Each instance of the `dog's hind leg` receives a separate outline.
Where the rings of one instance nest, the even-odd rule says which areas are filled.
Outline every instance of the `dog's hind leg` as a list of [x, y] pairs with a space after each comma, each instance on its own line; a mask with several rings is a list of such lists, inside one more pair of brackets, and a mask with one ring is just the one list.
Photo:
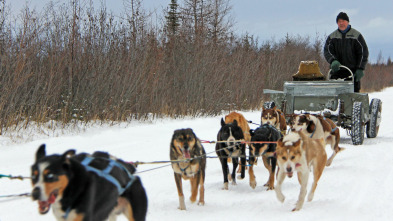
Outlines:
[[177, 187], [179, 199], [179, 209], [182, 210], [186, 210], [185, 202], [184, 197], [183, 191], [182, 188], [182, 178], [180, 174], [174, 173], [176, 185]]
[[202, 207], [205, 203], [204, 198], [204, 191], [205, 193], [204, 184], [204, 176], [201, 176], [199, 180], [199, 198], [198, 205], [202, 205]]
[[245, 171], [247, 167], [246, 162], [247, 162], [246, 157], [246, 150], [245, 152], [246, 147], [247, 146], [243, 145], [241, 153], [243, 154], [241, 154], [242, 156], [240, 158], [241, 172], [240, 179], [244, 179], [245, 177]]
[[277, 159], [264, 156], [262, 157], [263, 161], [266, 168], [269, 172], [269, 178], [266, 184], [264, 184], [268, 189], [266, 190], [273, 190], [274, 188], [274, 176], [276, 164], [276, 160]]
[[249, 171], [249, 183], [251, 188], [255, 189], [255, 188], [257, 184], [255, 177], [255, 176], [253, 168], [255, 160], [255, 158], [256, 157], [250, 156], [249, 160], [251, 165], [250, 164]]
[[274, 171], [272, 174], [272, 167], [269, 162], [269, 160], [266, 156], [262, 156], [262, 159], [265, 167], [269, 172], [269, 176], [268, 180], [266, 184], [263, 185], [269, 188], [267, 189], [270, 190], [274, 189]]
[[322, 174], [325, 167], [326, 161], [326, 155], [324, 159], [322, 158], [320, 162], [317, 165], [316, 162], [313, 166], [313, 174], [314, 178], [312, 186], [309, 194], [308, 195], [308, 201], [312, 201], [313, 200], [315, 189], [316, 191], [317, 184]]
[[339, 141], [340, 137], [339, 133], [338, 135], [335, 136], [331, 136], [330, 144], [333, 151], [332, 155], [331, 155], [327, 161], [326, 166], [330, 166], [334, 158], [337, 154], [339, 152], [345, 149], [346, 148], [342, 148], [338, 146]]

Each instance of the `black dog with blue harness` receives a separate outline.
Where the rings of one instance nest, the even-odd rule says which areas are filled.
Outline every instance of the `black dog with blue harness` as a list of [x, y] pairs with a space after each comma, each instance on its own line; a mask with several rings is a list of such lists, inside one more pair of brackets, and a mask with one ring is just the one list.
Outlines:
[[45, 150], [45, 145], [41, 145], [36, 154], [36, 161], [32, 167], [33, 200], [37, 200], [39, 205], [39, 212], [43, 214], [47, 213], [51, 207], [57, 220], [92, 220], [96, 221], [106, 220], [112, 218], [120, 214], [124, 214], [128, 220], [145, 220], [147, 209], [147, 196], [139, 177], [134, 175], [136, 170], [134, 166], [119, 159], [115, 158], [104, 152], [95, 152], [91, 155], [84, 153], [75, 155], [75, 150], [68, 150], [62, 155], [55, 154], [47, 156]]

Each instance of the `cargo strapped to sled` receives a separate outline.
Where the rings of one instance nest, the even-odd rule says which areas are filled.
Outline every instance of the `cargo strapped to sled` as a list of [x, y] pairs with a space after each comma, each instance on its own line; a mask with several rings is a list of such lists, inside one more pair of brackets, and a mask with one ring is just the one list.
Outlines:
[[[115, 185], [118, 189], [119, 195], [122, 195], [126, 189], [130, 187], [136, 179], [136, 176], [132, 175], [127, 168], [126, 168], [120, 163], [114, 160], [103, 158], [109, 161], [109, 163], [106, 168], [102, 169], [98, 169], [88, 165], [96, 158], [94, 157], [87, 156], [81, 163], [86, 169], [88, 171], [94, 172], [95, 173], [99, 176], [104, 178]], [[117, 179], [113, 176], [110, 173], [114, 167], [116, 167], [122, 170], [127, 173], [127, 174], [130, 179], [124, 188]]]

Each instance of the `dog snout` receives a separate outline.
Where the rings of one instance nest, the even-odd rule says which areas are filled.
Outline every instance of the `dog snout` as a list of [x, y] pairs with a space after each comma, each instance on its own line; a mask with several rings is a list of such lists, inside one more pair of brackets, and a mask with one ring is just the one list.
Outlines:
[[40, 192], [41, 192], [39, 187], [35, 187], [32, 192], [32, 196], [33, 200], [38, 200], [40, 197]]
[[234, 146], [235, 145], [235, 141], [236, 141], [234, 137], [229, 137], [227, 140], [228, 147], [229, 146]]
[[292, 167], [287, 167], [286, 169], [288, 173], [292, 172]]

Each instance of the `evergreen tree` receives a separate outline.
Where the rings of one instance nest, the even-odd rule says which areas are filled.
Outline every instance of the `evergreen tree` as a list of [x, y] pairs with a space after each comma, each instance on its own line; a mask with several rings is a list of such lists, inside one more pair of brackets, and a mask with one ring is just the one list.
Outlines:
[[166, 16], [167, 24], [167, 29], [171, 35], [177, 34], [175, 33], [177, 32], [179, 25], [180, 27], [179, 20], [179, 15], [178, 10], [179, 4], [178, 6], [177, 0], [171, 0], [171, 2], [169, 5], [168, 15]]

